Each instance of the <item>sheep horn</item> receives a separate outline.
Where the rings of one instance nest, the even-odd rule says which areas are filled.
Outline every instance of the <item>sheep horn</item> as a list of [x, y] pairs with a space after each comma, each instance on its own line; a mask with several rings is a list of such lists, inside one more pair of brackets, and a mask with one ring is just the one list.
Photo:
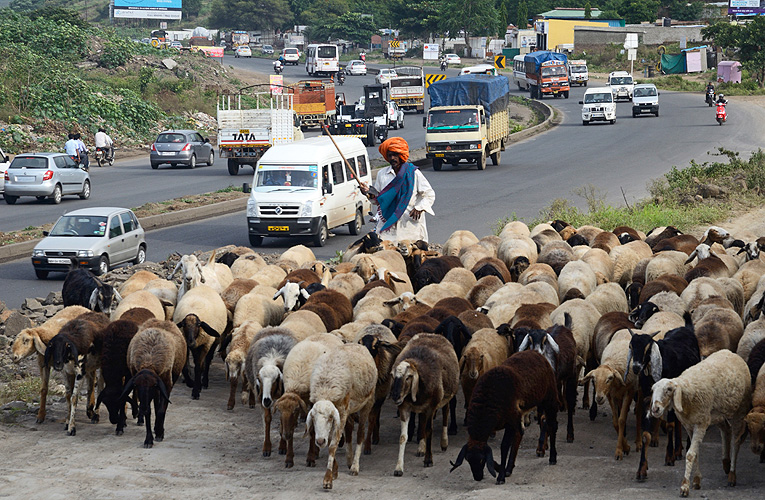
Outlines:
[[467, 445], [468, 444], [464, 445], [459, 453], [456, 462], [449, 461], [453, 468], [450, 469], [450, 473], [458, 467], [462, 465], [467, 449]]
[[698, 251], [696, 248], [690, 255], [688, 259], [685, 262], [685, 264], [687, 264], [691, 262], [697, 255]]
[[526, 350], [530, 341], [530, 336], [528, 333], [524, 338], [521, 344], [518, 349], [519, 352]]

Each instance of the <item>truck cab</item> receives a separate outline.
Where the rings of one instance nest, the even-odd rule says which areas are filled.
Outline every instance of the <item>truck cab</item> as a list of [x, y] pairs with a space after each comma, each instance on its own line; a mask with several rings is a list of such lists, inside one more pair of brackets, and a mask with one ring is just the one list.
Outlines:
[[587, 64], [585, 60], [569, 60], [567, 65], [570, 83], [571, 85], [576, 84], [582, 86], [587, 86], [589, 78]]
[[462, 106], [435, 107], [430, 109], [426, 118], [426, 133], [427, 157], [433, 159], [433, 167], [435, 171], [440, 171], [444, 162], [456, 165], [461, 160], [478, 163], [480, 169], [485, 168], [486, 161], [483, 149], [487, 133], [486, 129], [487, 125], [484, 108], [480, 105], [466, 105]]
[[[314, 246], [324, 246], [329, 236], [329, 230], [346, 225], [351, 235], [359, 234], [364, 223], [363, 215], [371, 209], [371, 204], [361, 192], [354, 176], [370, 186], [372, 182], [371, 171], [366, 148], [359, 139], [351, 137], [335, 137], [333, 143], [330, 137], [314, 137], [295, 143], [275, 146], [266, 151], [257, 164], [246, 212], [249, 239], [251, 246], [261, 246], [264, 237], [277, 237], [300, 236], [312, 238]], [[343, 160], [340, 151], [350, 165], [350, 170]]]
[[633, 95], [634, 82], [631, 74], [625, 71], [614, 71], [609, 74], [608, 80], [608, 84], [612, 91], [615, 100], [617, 101], [620, 99], [631, 100]]

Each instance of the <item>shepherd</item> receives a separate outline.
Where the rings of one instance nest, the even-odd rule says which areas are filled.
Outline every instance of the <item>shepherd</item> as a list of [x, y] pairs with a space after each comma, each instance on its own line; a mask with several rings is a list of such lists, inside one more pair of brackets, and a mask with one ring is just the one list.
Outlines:
[[365, 184], [360, 188], [377, 206], [377, 223], [375, 232], [385, 239], [395, 241], [407, 239], [428, 241], [428, 235], [424, 212], [435, 215], [432, 209], [435, 198], [435, 192], [423, 174], [411, 163], [407, 161], [409, 157], [409, 145], [402, 137], [392, 137], [383, 142], [379, 147], [380, 153], [391, 165], [380, 170], [373, 184], [374, 189], [370, 190]]

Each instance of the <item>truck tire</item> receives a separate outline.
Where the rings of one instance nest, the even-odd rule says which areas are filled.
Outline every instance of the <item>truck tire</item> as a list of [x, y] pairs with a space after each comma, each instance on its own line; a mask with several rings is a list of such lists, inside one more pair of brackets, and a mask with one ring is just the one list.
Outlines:
[[444, 161], [439, 158], [434, 158], [432, 161], [434, 171], [441, 171], [443, 162]]
[[491, 154], [491, 156], [492, 164], [496, 166], [500, 164], [501, 156], [501, 151], [497, 151], [497, 152]]
[[570, 98], [569, 97], [569, 91], [565, 91], [564, 93], [563, 91], [563, 97], [566, 99]]
[[480, 157], [477, 162], [477, 166], [478, 170], [485, 170], [486, 166], [486, 155], [484, 151]]
[[228, 166], [228, 171], [231, 176], [235, 176], [238, 174], [239, 166], [238, 162], [237, 161], [233, 159], [229, 159], [227, 164]]
[[375, 127], [374, 123], [369, 123], [366, 128], [366, 132], [367, 136], [366, 141], [366, 146], [369, 147], [373, 147], [375, 144]]

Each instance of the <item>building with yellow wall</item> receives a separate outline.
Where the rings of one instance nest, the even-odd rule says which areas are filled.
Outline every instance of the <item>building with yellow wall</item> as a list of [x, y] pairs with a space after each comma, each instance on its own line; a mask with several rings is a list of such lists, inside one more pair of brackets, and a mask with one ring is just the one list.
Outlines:
[[543, 22], [548, 23], [547, 30], [547, 49], [551, 50], [574, 49], [574, 26], [603, 27], [609, 27], [609, 21], [553, 19], [545, 19], [537, 22]]

